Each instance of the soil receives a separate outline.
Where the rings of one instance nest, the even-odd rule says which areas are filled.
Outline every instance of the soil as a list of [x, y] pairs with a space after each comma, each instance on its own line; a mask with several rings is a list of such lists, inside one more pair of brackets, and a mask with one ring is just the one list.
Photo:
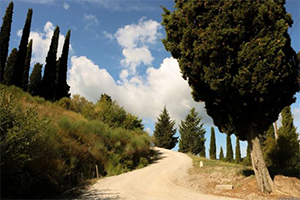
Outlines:
[[[205, 194], [209, 194], [221, 196], [251, 200], [264, 200], [285, 198], [289, 199], [293, 199], [295, 198], [300, 200], [300, 180], [294, 177], [288, 177], [280, 175], [275, 176], [274, 181], [277, 188], [276, 190], [270, 194], [265, 194], [259, 191], [257, 187], [256, 181], [254, 175], [246, 176], [241, 173], [240, 169], [223, 166], [214, 167], [210, 166], [206, 166], [204, 161], [204, 167], [200, 168], [201, 167], [195, 165], [190, 169], [188, 171], [188, 175], [187, 179], [177, 183], [184, 187], [191, 188], [196, 191], [198, 191]], [[216, 185], [222, 185], [225, 184], [233, 185], [233, 190], [219, 190], [215, 189]]]

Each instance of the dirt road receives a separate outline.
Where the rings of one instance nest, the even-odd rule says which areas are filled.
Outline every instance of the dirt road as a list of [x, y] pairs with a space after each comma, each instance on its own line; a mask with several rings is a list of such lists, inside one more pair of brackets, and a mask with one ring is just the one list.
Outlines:
[[187, 175], [187, 171], [192, 165], [192, 160], [187, 155], [169, 150], [158, 148], [155, 149], [159, 152], [161, 158], [155, 163], [144, 168], [116, 176], [105, 178], [100, 180], [95, 184], [89, 188], [87, 192], [79, 198], [91, 199], [112, 200], [153, 200], [197, 200], [201, 199], [210, 200], [229, 200], [230, 198], [202, 194], [189, 189], [178, 186], [176, 183], [183, 180]]

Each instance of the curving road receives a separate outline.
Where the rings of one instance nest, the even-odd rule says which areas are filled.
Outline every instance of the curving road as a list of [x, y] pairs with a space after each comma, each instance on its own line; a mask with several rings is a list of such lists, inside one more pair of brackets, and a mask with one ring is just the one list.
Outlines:
[[189, 189], [178, 186], [176, 183], [181, 180], [187, 175], [187, 171], [192, 165], [192, 160], [187, 155], [177, 152], [160, 148], [155, 148], [159, 153], [161, 158], [157, 162], [142, 169], [119, 175], [102, 179], [88, 189], [86, 193], [79, 198], [88, 199], [113, 200], [188, 200], [197, 200], [201, 199], [206, 200], [228, 200], [233, 198], [229, 198], [202, 194]]

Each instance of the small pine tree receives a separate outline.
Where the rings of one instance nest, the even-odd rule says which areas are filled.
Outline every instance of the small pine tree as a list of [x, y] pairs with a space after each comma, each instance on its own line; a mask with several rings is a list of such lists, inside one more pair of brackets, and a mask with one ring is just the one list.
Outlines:
[[16, 48], [13, 48], [11, 52], [7, 60], [7, 61], [4, 73], [3, 82], [4, 84], [8, 85], [12, 85], [13, 83], [12, 79], [13, 73], [14, 68], [17, 56], [17, 52], [18, 52]]
[[210, 146], [209, 152], [210, 156], [210, 159], [214, 159], [215, 161], [216, 157], [216, 145], [215, 132], [213, 127], [211, 127], [211, 131]]
[[222, 161], [224, 160], [224, 156], [223, 149], [222, 146], [220, 149], [219, 160]]
[[46, 60], [44, 75], [42, 82], [42, 88], [43, 86], [42, 95], [46, 100], [50, 100], [54, 101], [55, 99], [56, 92], [57, 78], [57, 74], [56, 72], [57, 68], [56, 57], [58, 45], [59, 35], [59, 28], [57, 25], [56, 27], [52, 37], [50, 47], [47, 55]]
[[179, 151], [184, 153], [189, 152], [195, 155], [197, 155], [201, 152], [202, 152], [205, 147], [204, 145], [205, 139], [205, 130], [203, 127], [204, 123], [201, 123], [201, 119], [202, 119], [195, 110], [195, 108], [192, 108], [190, 112], [188, 114], [185, 119], [185, 121], [181, 121], [181, 125], [179, 127], [179, 131], [181, 135], [181, 138], [179, 142]]
[[233, 152], [231, 140], [230, 134], [227, 134], [226, 141], [226, 161], [229, 162], [233, 162]]
[[32, 16], [32, 9], [29, 9], [27, 15], [27, 16], [23, 30], [21, 39], [18, 52], [17, 57], [15, 64], [13, 75], [13, 84], [16, 86], [21, 88], [22, 86], [23, 77], [24, 73], [25, 63], [27, 52], [27, 48], [30, 31]]
[[64, 43], [62, 54], [60, 60], [59, 58], [59, 62], [57, 70], [57, 83], [56, 100], [58, 100], [64, 97], [70, 97], [70, 93], [69, 92], [70, 86], [66, 83], [67, 77], [68, 59], [69, 48], [70, 44], [70, 29], [67, 33]]
[[236, 137], [236, 142], [235, 157], [235, 162], [239, 164], [241, 161], [241, 157], [240, 144], [239, 139], [240, 138]]
[[176, 130], [174, 127], [175, 123], [176, 122], [171, 120], [168, 112], [166, 108], [165, 106], [162, 112], [158, 118], [158, 120], [155, 124], [155, 128], [153, 136], [155, 137], [154, 142], [156, 146], [168, 149], [170, 149], [174, 148], [178, 140], [178, 137], [175, 137]]
[[41, 76], [42, 70], [42, 64], [38, 63], [37, 62], [34, 66], [33, 70], [30, 76], [30, 82], [28, 88], [29, 93], [33, 96], [37, 96], [40, 95], [41, 86], [42, 80], [42, 74]]
[[3, 81], [5, 66], [9, 49], [9, 43], [11, 32], [11, 25], [12, 21], [13, 9], [14, 5], [11, 1], [6, 9], [5, 16], [4, 16], [1, 28], [0, 35], [0, 77], [0, 82], [2, 82]]
[[26, 58], [24, 67], [24, 71], [22, 83], [22, 87], [23, 91], [27, 91], [28, 90], [28, 86], [29, 72], [31, 60], [32, 48], [32, 43], [33, 43], [32, 39], [31, 39], [28, 45]]

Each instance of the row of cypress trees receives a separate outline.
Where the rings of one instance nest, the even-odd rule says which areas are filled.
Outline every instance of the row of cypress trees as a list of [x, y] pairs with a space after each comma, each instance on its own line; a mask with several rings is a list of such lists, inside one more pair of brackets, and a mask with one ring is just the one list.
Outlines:
[[28, 43], [33, 12], [31, 8], [28, 11], [24, 27], [22, 33], [19, 49], [13, 48], [9, 56], [8, 57], [9, 44], [14, 4], [11, 1], [6, 10], [0, 33], [0, 47], [1, 51], [0, 74], [0, 83], [8, 85], [14, 85], [21, 88], [25, 91], [27, 91], [32, 95], [37, 95], [43, 97], [47, 100], [55, 101], [63, 97], [70, 97], [69, 91], [69, 87], [66, 81], [67, 77], [68, 59], [70, 40], [70, 30], [68, 31], [65, 39], [62, 53], [59, 59], [56, 58], [58, 46], [59, 35], [60, 31], [57, 25], [52, 37], [50, 47], [46, 58], [46, 62], [44, 71], [44, 75], [42, 78], [42, 64], [36, 63], [29, 79], [29, 75], [33, 42], [31, 39]]

